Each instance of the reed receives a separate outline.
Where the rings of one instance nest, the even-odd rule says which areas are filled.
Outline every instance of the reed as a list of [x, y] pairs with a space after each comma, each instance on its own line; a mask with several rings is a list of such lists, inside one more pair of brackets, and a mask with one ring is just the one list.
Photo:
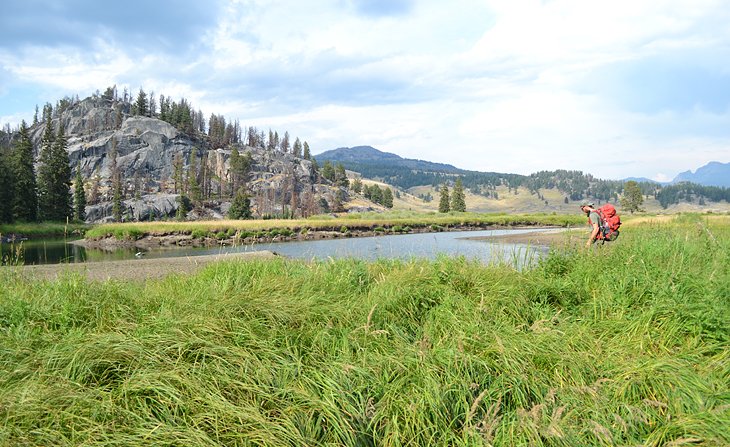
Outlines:
[[218, 263], [191, 277], [177, 276], [143, 283], [89, 282], [75, 275], [48, 282], [25, 279], [10, 269], [0, 269], [0, 445], [461, 445], [529, 445], [544, 446], [605, 445], [728, 445], [730, 420], [730, 219], [692, 215], [669, 221], [647, 221], [630, 226], [615, 243], [589, 250], [566, 246], [555, 249], [532, 269], [516, 270], [507, 262], [486, 266], [463, 259], [442, 257], [434, 261], [340, 261], [307, 263], [284, 260]]

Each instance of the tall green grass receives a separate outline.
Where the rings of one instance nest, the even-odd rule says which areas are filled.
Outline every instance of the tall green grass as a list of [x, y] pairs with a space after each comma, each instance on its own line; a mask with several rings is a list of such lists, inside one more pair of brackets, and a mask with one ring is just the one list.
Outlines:
[[83, 235], [90, 226], [85, 224], [75, 223], [71, 223], [67, 224], [58, 222], [43, 222], [41, 223], [26, 223], [0, 224], [0, 234], [6, 236], [10, 234], [21, 235], [25, 237], [58, 237], [78, 235]]
[[307, 263], [282, 260], [215, 264], [193, 277], [176, 276], [144, 283], [88, 282], [76, 275], [50, 282], [26, 280], [10, 270], [0, 271], [0, 445], [352, 445], [357, 446], [446, 445], [466, 446], [491, 445], [581, 446], [588, 445], [730, 445], [730, 220], [689, 216], [670, 223], [646, 223], [627, 229], [616, 243], [591, 250], [566, 248], [554, 251], [532, 270], [518, 271], [508, 265], [485, 266], [462, 259], [362, 262], [353, 260]]

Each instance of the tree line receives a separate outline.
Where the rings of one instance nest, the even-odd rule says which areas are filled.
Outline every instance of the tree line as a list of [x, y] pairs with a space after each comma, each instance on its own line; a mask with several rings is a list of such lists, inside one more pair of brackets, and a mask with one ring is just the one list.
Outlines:
[[441, 185], [439, 189], [440, 196], [439, 205], [439, 213], [447, 213], [451, 211], [462, 212], [466, 211], [465, 195], [463, 183], [461, 177], [458, 177], [454, 183], [453, 189], [450, 193], [447, 184]]
[[27, 124], [22, 121], [14, 146], [0, 150], [0, 223], [22, 222], [84, 220], [85, 216], [84, 212], [86, 203], [82, 182], [78, 170], [76, 178], [76, 191], [71, 196], [72, 176], [67, 150], [68, 145], [63, 124], [54, 132], [50, 115], [46, 117], [46, 126], [42, 137], [37, 172], [34, 162], [34, 149]]
[[[539, 171], [528, 176], [493, 172], [480, 172], [457, 169], [440, 172], [426, 169], [428, 164], [405, 165], [406, 159], [400, 162], [364, 161], [344, 161], [346, 168], [361, 173], [364, 177], [376, 179], [406, 189], [417, 186], [430, 185], [436, 188], [445, 183], [452, 183], [456, 177], [460, 177], [464, 188], [476, 194], [491, 198], [498, 198], [497, 187], [507, 187], [511, 193], [521, 187], [527, 188], [531, 193], [539, 195], [539, 189], [557, 189], [563, 193], [567, 202], [590, 198], [605, 202], [618, 200], [624, 188], [624, 180], [603, 180], [576, 170]], [[661, 185], [651, 182], [637, 182], [644, 196], [657, 195], [662, 189]]]
[[682, 201], [692, 201], [697, 200], [699, 205], [705, 205], [706, 199], [716, 202], [723, 201], [730, 202], [730, 188], [711, 186], [705, 186], [687, 182], [677, 183], [679, 184], [666, 185], [654, 195], [664, 209], [671, 205], [680, 203]]

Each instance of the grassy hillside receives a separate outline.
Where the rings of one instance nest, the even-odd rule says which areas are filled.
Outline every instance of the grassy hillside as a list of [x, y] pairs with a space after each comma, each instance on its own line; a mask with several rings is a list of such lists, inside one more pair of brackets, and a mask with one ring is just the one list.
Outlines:
[[73, 276], [50, 282], [21, 279], [8, 269], [0, 270], [0, 445], [385, 445], [523, 445], [546, 446], [634, 445], [728, 445], [730, 420], [730, 218], [685, 216], [629, 224], [617, 242], [595, 250], [555, 250], [536, 269], [519, 272], [506, 265], [485, 266], [457, 259], [404, 262], [294, 262], [285, 260], [215, 264], [196, 276], [179, 276], [144, 283], [112, 282], [90, 283]]
[[[498, 198], [488, 198], [482, 195], [475, 195], [466, 190], [466, 203], [468, 211], [482, 213], [572, 213], [576, 212], [581, 201], [569, 200], [568, 204], [564, 203], [565, 195], [556, 189], [539, 189], [539, 193], [545, 199], [541, 199], [535, 194], [531, 194], [527, 188], [521, 187], [516, 189], [511, 189], [506, 186], [498, 186], [496, 190]], [[652, 197], [646, 198], [642, 208], [649, 213], [667, 213], [706, 212], [725, 213], [730, 212], [730, 203], [724, 201], [718, 202], [707, 201], [701, 206], [698, 201], [674, 204], [665, 209]], [[431, 186], [421, 186], [411, 188], [407, 191], [413, 195], [413, 203], [401, 204], [394, 203], [394, 208], [402, 207], [421, 211], [431, 210], [435, 212], [438, 208], [439, 192]], [[430, 193], [435, 199], [427, 204], [416, 196]], [[617, 203], [619, 211], [621, 214], [620, 203]]]

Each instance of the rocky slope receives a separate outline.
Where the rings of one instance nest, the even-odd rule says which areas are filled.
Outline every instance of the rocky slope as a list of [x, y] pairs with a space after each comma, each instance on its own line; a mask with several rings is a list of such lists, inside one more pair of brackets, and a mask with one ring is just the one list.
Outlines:
[[[130, 105], [102, 97], [91, 97], [71, 105], [53, 119], [54, 129], [62, 122], [66, 131], [70, 162], [74, 171], [80, 166], [90, 204], [87, 208], [87, 222], [103, 222], [111, 220], [111, 152], [114, 144], [117, 148], [117, 162], [123, 181], [125, 193], [124, 208], [125, 220], [149, 220], [173, 217], [179, 205], [173, 178], [173, 161], [180, 156], [187, 172], [192, 161], [199, 173], [197, 177], [205, 197], [204, 203], [189, 213], [188, 218], [223, 218], [230, 205], [231, 153], [234, 145], [241, 155], [249, 153], [251, 157], [251, 167], [245, 180], [255, 215], [274, 215], [293, 210], [297, 216], [324, 212], [335, 206], [335, 196], [347, 200], [347, 191], [333, 186], [315, 170], [311, 161], [295, 157], [289, 153], [238, 144], [215, 148], [205, 134], [189, 135], [161, 119], [139, 116], [130, 116]], [[38, 152], [46, 123], [41, 122], [31, 128], [31, 136]]]

